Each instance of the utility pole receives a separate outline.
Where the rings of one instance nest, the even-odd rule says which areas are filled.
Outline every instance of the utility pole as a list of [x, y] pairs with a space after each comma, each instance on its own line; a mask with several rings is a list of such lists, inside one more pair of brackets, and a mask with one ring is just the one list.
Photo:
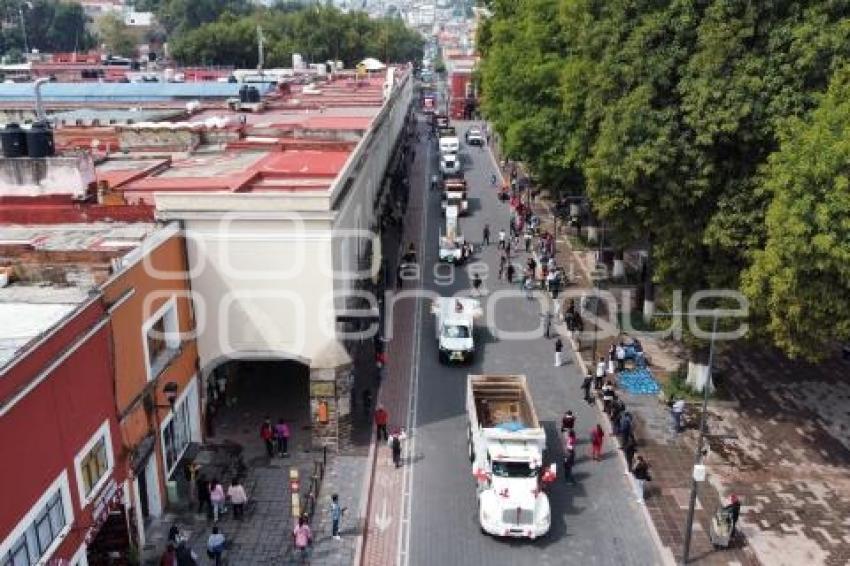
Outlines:
[[23, 10], [22, 2], [18, 2], [18, 11], [20, 19], [22, 33], [24, 45], [24, 50], [25, 54], [29, 54], [30, 52], [27, 35], [26, 26]]
[[[707, 407], [709, 396], [709, 385], [711, 380], [719, 311], [715, 308], [712, 312], [712, 331], [709, 346], [709, 353], [706, 379], [703, 385], [702, 411], [700, 419], [698, 440], [696, 446], [692, 471], [688, 511], [686, 519], [682, 556], [680, 562], [681, 566], [688, 565], [694, 517], [699, 482], [705, 478], [697, 479], [697, 466], [701, 465], [704, 453], [703, 448], [707, 417]], [[668, 317], [698, 315], [703, 315], [706, 313], [676, 312], [668, 313], [654, 313], [652, 317]]]
[[258, 25], [257, 28], [258, 52], [258, 71], [262, 79], [264, 64], [264, 45], [265, 41], [263, 33], [262, 27]]
[[712, 371], [715, 338], [717, 331], [718, 313], [716, 309], [712, 313], [713, 318], [711, 339], [710, 341], [708, 365], [706, 379], [703, 385], [703, 398], [699, 432], [694, 461], [694, 467], [692, 473], [690, 497], [684, 537], [682, 565], [686, 565], [689, 560], [689, 555], [698, 485], [696, 470], [697, 466], [701, 464], [703, 456], [703, 445], [705, 433], [707, 408], [709, 387]]

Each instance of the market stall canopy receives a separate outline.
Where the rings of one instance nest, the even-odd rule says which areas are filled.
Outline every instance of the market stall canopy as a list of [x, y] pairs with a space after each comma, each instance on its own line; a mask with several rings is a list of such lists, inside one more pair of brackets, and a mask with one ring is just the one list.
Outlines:
[[386, 69], [386, 65], [374, 58], [366, 58], [360, 62], [358, 66], [362, 66], [368, 71], [377, 71]]

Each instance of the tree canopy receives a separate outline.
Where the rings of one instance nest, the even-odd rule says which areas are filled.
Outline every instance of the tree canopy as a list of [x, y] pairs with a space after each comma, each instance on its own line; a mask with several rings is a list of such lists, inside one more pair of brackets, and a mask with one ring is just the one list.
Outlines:
[[[25, 2], [17, 0], [0, 0], [0, 23], [2, 30], [0, 37], [0, 52], [5, 53], [11, 51], [24, 52], [26, 47], [44, 52], [68, 52], [76, 50], [87, 50], [95, 44], [94, 36], [86, 30], [88, 19], [80, 3], [57, 0], [32, 0]], [[26, 35], [21, 25], [22, 19], [25, 26]]]
[[[611, 227], [620, 245], [640, 245], [651, 252], [652, 279], [667, 293], [678, 288], [686, 293], [705, 288], [739, 288], [763, 299], [778, 291], [765, 282], [776, 276], [765, 256], [779, 258], [769, 245], [779, 237], [770, 220], [776, 206], [789, 207], [801, 194], [790, 193], [783, 202], [772, 176], [774, 157], [801, 132], [799, 125], [783, 135], [790, 119], [802, 120], [817, 110], [828, 83], [850, 56], [850, 2], [843, 0], [757, 3], [734, 0], [670, 0], [663, 2], [618, 0], [493, 0], [487, 3], [493, 14], [479, 30], [483, 108], [502, 137], [508, 154], [526, 162], [550, 192], [588, 195], [595, 212]], [[757, 300], [755, 318], [771, 326], [768, 334], [790, 354], [817, 358], [826, 341], [850, 337], [848, 327], [835, 323], [828, 331], [781, 336], [768, 300]], [[834, 297], [850, 295], [846, 278], [830, 277], [819, 291], [820, 300], [832, 303], [825, 313], [843, 305]], [[806, 304], [801, 316], [810, 317], [825, 305], [808, 304], [805, 292], [795, 296]], [[850, 239], [835, 240], [836, 253], [848, 253]], [[809, 222], [812, 239], [822, 235], [824, 226]]]
[[262, 9], [244, 17], [228, 13], [214, 21], [177, 35], [171, 45], [171, 55], [179, 61], [188, 64], [233, 64], [244, 67], [255, 67], [258, 61], [256, 27], [261, 24], [265, 40], [265, 57], [267, 66], [290, 66], [292, 53], [301, 53], [307, 62], [324, 62], [328, 60], [340, 60], [350, 66], [369, 56], [392, 62], [416, 61], [421, 59], [423, 40], [419, 34], [409, 29], [397, 18], [371, 19], [363, 12], [344, 13], [332, 7], [316, 6], [294, 10], [284, 5], [286, 9]]

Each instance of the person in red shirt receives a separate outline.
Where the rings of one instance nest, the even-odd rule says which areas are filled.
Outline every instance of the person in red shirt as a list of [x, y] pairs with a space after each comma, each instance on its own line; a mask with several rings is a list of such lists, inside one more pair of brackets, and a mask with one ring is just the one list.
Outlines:
[[604, 432], [601, 425], [597, 424], [595, 428], [591, 430], [591, 456], [594, 461], [598, 461], [601, 459], [602, 447], [604, 436]]
[[268, 456], [273, 458], [274, 452], [274, 430], [270, 418], [266, 418], [260, 429], [260, 436], [265, 444]]
[[387, 441], [388, 439], [387, 425], [388, 421], [388, 413], [381, 403], [379, 404], [374, 415], [374, 421], [376, 425], [378, 442], [382, 440]]

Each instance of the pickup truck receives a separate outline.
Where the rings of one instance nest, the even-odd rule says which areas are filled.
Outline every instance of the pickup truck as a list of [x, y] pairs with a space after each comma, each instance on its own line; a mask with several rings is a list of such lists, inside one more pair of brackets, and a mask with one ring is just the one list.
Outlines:
[[[496, 536], [534, 539], [547, 534], [551, 524], [551, 511], [548, 497], [543, 490], [543, 455], [546, 445], [546, 436], [536, 414], [524, 375], [469, 375], [467, 385], [468, 449], [477, 488], [479, 522], [482, 532]], [[550, 480], [554, 479], [553, 463], [548, 472]]]

